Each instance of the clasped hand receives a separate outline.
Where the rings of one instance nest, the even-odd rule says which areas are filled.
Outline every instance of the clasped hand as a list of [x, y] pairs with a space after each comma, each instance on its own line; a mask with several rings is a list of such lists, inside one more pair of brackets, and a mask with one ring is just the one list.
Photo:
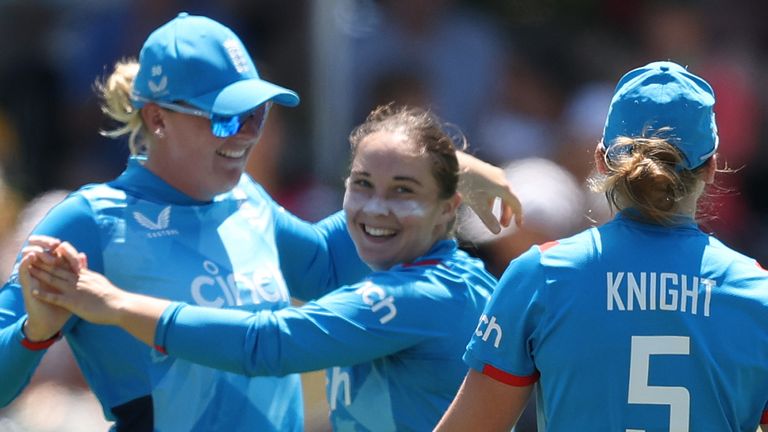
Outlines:
[[121, 291], [100, 274], [87, 269], [86, 256], [67, 243], [43, 236], [31, 236], [29, 246], [22, 251], [24, 255], [20, 272], [28, 273], [31, 277], [29, 288], [29, 293], [35, 300], [76, 315], [90, 322], [101, 324], [115, 324], [114, 308], [119, 304]]

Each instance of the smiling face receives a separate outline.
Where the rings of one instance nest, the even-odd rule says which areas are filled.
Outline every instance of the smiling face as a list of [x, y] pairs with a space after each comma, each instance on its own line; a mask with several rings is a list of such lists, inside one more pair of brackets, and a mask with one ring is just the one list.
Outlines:
[[245, 122], [239, 133], [227, 138], [219, 138], [212, 135], [210, 119], [176, 112], [153, 105], [145, 106], [145, 123], [150, 131], [161, 130], [160, 137], [155, 136], [155, 142], [149, 148], [146, 167], [177, 189], [200, 201], [208, 201], [218, 194], [231, 190], [238, 182], [245, 168], [247, 159], [258, 139], [264, 123], [253, 120]]
[[445, 236], [454, 217], [459, 201], [458, 194], [446, 199], [440, 199], [441, 192], [432, 170], [432, 160], [428, 152], [418, 152], [413, 143], [402, 133], [383, 130], [366, 135], [356, 147], [344, 198], [344, 207], [348, 228], [360, 256], [374, 270], [385, 270], [396, 264], [411, 261], [427, 252], [435, 242]]

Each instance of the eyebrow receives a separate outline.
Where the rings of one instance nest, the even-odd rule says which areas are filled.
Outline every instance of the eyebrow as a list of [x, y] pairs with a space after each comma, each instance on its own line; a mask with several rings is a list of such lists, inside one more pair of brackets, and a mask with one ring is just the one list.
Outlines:
[[[397, 175], [392, 178], [397, 181], [403, 181], [413, 183], [420, 186], [423, 186], [422, 183], [415, 178], [408, 176], [399, 176]], [[372, 175], [365, 171], [351, 170], [349, 175], [355, 175], [365, 177], [369, 177]]]

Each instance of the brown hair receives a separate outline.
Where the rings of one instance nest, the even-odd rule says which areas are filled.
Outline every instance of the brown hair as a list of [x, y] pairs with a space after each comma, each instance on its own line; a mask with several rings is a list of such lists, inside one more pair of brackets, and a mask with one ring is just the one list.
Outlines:
[[656, 137], [646, 138], [638, 138], [618, 137], [604, 155], [607, 171], [606, 175], [593, 177], [590, 185], [593, 190], [604, 192], [611, 206], [619, 210], [629, 207], [638, 210], [642, 216], [654, 222], [668, 225], [680, 219], [680, 202], [699, 190], [696, 183], [702, 179], [705, 164], [693, 170], [678, 169], [683, 157], [679, 150], [665, 139]]
[[139, 63], [134, 59], [124, 59], [117, 62], [111, 75], [105, 79], [96, 81], [94, 85], [97, 93], [102, 100], [101, 111], [120, 125], [113, 129], [99, 131], [102, 135], [112, 138], [117, 138], [124, 135], [129, 135], [129, 148], [132, 155], [142, 154], [146, 152], [146, 142], [138, 141], [140, 134], [145, 136], [145, 128], [140, 115], [140, 110], [134, 108], [130, 99], [134, 81], [139, 69]]
[[[450, 125], [441, 122], [439, 118], [430, 111], [419, 108], [405, 106], [397, 108], [391, 104], [376, 107], [368, 116], [365, 122], [354, 129], [349, 136], [351, 147], [351, 158], [354, 159], [358, 146], [363, 139], [373, 133], [384, 131], [401, 133], [408, 137], [414, 144], [416, 151], [430, 155], [432, 163], [432, 173], [438, 184], [441, 199], [451, 198], [457, 191], [459, 176], [459, 166], [456, 154], [457, 148], [456, 141], [461, 143], [459, 149], [463, 150], [466, 146], [466, 140], [461, 133]], [[455, 131], [456, 139], [448, 132], [452, 127]]]

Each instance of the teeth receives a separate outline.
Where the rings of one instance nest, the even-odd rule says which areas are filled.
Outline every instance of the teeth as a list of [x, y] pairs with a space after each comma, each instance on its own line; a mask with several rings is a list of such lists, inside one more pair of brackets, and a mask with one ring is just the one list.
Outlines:
[[379, 237], [390, 236], [395, 234], [395, 231], [390, 229], [376, 228], [371, 227], [366, 225], [364, 225], [364, 231], [368, 234], [372, 236]]
[[246, 152], [246, 149], [242, 149], [240, 150], [219, 150], [218, 149], [217, 154], [221, 156], [234, 159], [243, 157]]

